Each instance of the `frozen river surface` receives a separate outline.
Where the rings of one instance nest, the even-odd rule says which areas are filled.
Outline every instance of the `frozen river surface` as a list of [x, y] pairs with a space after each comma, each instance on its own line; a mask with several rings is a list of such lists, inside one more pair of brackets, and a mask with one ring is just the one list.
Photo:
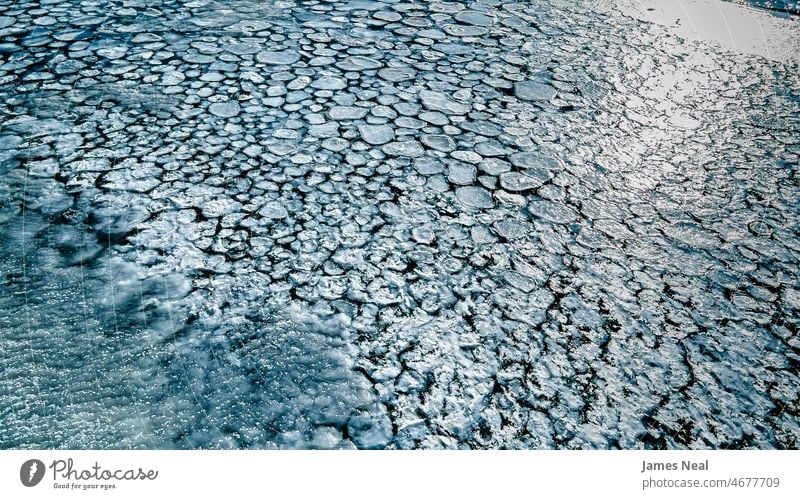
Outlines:
[[[0, 448], [797, 448], [800, 444], [800, 271], [800, 78], [793, 57], [764, 57], [677, 36], [665, 26], [643, 22], [589, 2], [285, 1], [0, 1]], [[797, 34], [798, 18], [755, 11]]]

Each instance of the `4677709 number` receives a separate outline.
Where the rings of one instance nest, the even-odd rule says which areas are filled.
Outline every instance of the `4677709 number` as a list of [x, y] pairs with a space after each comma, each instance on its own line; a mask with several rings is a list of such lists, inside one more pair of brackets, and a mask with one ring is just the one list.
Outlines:
[[780, 486], [780, 479], [777, 477], [731, 477], [728, 481], [728, 487], [753, 488], [771, 488]]

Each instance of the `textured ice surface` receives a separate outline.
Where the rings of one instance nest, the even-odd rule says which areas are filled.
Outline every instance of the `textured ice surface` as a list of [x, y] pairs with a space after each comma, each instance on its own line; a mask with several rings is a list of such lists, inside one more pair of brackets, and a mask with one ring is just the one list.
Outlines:
[[800, 259], [800, 79], [796, 63], [738, 53], [712, 43], [685, 40], [662, 27], [593, 8], [598, 2], [208, 1], [144, 3], [0, 1], [0, 448], [798, 448]]

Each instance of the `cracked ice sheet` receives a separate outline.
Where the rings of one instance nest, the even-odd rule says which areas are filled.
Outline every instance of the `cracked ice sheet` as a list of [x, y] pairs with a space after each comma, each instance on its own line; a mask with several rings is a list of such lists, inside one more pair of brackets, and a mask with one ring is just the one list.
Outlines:
[[[736, 52], [759, 55], [765, 58], [782, 61], [800, 61], [800, 54], [797, 49], [800, 44], [800, 31], [797, 17], [777, 17], [756, 8], [718, 0], [684, 0], [680, 2], [665, 0], [610, 0], [598, 3], [599, 8], [615, 8], [626, 15], [639, 19], [664, 25], [680, 36], [690, 40], [713, 42]], [[783, 4], [779, 2], [775, 7], [788, 9], [795, 14], [800, 13], [796, 4]], [[761, 8], [760, 2], [750, 2]]]
[[132, 4], [111, 15], [107, 5], [58, 2], [5, 5], [0, 22], [2, 121], [0, 125], [0, 213], [2, 257], [0, 448], [646, 448], [797, 447], [798, 195], [798, 81], [796, 64], [767, 60], [678, 38], [662, 27], [570, 4], [483, 2], [164, 2], [157, 9]]

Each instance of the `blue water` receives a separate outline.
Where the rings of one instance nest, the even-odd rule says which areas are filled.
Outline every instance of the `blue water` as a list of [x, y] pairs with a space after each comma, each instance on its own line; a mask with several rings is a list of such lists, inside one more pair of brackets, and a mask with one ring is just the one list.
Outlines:
[[787, 13], [795, 15], [800, 15], [800, 2], [796, 0], [744, 0], [750, 5], [772, 11]]
[[796, 66], [684, 40], [655, 25], [546, 1], [506, 5], [496, 0], [456, 3], [375, 1], [309, 2], [166, 2], [115, 9], [111, 3], [62, 0], [37, 8], [23, 1], [0, 7], [0, 448], [797, 448], [800, 443], [800, 335], [800, 182], [800, 88]]

